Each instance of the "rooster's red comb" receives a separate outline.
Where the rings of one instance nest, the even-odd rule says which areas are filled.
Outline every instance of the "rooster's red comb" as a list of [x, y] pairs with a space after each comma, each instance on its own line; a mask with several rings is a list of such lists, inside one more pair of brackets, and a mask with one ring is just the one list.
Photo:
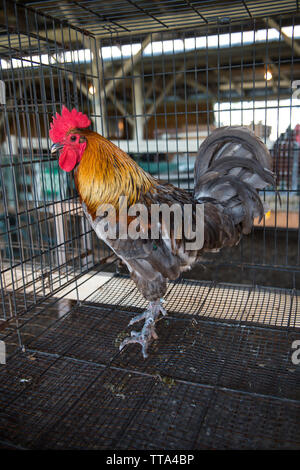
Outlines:
[[71, 112], [63, 105], [61, 115], [57, 114], [53, 116], [53, 120], [50, 125], [50, 129], [49, 134], [51, 140], [55, 143], [62, 142], [66, 135], [69, 130], [75, 128], [84, 128], [88, 127], [91, 123], [90, 119], [86, 115], [78, 111], [74, 108]]

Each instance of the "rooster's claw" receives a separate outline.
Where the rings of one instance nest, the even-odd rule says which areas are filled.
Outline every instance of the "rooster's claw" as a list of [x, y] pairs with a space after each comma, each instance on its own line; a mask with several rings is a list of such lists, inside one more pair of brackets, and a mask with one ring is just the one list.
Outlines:
[[141, 314], [135, 317], [129, 322], [129, 326], [130, 326], [139, 321], [144, 319], [145, 321], [143, 328], [140, 332], [134, 331], [131, 332], [131, 336], [124, 339], [119, 348], [120, 351], [127, 345], [131, 343], [137, 343], [141, 345], [143, 357], [147, 359], [147, 350], [152, 341], [158, 339], [158, 336], [155, 330], [155, 324], [160, 314], [165, 315], [167, 314], [165, 310], [162, 306], [160, 301], [156, 301], [154, 302], [150, 302], [149, 306], [147, 310]]

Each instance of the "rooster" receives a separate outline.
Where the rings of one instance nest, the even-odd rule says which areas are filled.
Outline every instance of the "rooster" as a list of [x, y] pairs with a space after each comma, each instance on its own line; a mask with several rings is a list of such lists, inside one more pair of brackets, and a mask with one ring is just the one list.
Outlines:
[[[99, 238], [103, 239], [126, 265], [138, 289], [149, 303], [148, 308], [129, 322], [130, 326], [140, 321], [144, 321], [141, 331], [134, 331], [120, 344], [120, 350], [130, 343], [137, 343], [141, 345], [143, 357], [147, 357], [148, 348], [152, 341], [158, 338], [155, 327], [156, 323], [160, 317], [167, 314], [163, 306], [163, 299], [167, 286], [167, 280], [173, 280], [199, 260], [205, 252], [218, 251], [224, 247], [231, 247], [238, 244], [243, 234], [250, 234], [255, 216], [261, 220], [264, 214], [264, 208], [258, 192], [270, 185], [275, 185], [274, 176], [270, 169], [272, 162], [267, 148], [255, 134], [245, 127], [225, 127], [214, 130], [204, 141], [200, 147], [195, 164], [195, 182], [193, 194], [189, 192], [157, 179], [145, 171], [127, 154], [107, 139], [88, 128], [92, 122], [88, 117], [75, 109], [70, 111], [64, 106], [60, 116], [57, 112], [50, 126], [49, 136], [53, 142], [50, 152], [59, 152], [59, 166], [66, 172], [74, 171], [75, 183], [85, 215]], [[191, 249], [185, 238], [177, 238], [172, 222], [168, 234], [163, 233], [164, 225], [161, 219], [157, 227], [160, 236], [154, 240], [149, 237], [145, 239], [111, 237], [108, 230], [103, 229], [103, 214], [99, 216], [99, 209], [108, 204], [116, 208], [116, 219], [108, 219], [107, 225], [115, 224], [119, 233], [121, 221], [118, 204], [121, 196], [127, 197], [127, 209], [136, 204], [142, 204], [148, 208], [152, 205], [176, 204], [182, 207], [186, 204], [193, 205], [192, 224], [195, 228], [195, 208], [199, 205], [204, 205], [204, 233], [202, 246], [198, 249]], [[147, 227], [143, 231], [150, 229], [152, 222], [150, 213]], [[128, 217], [125, 222], [129, 224], [134, 217]]]

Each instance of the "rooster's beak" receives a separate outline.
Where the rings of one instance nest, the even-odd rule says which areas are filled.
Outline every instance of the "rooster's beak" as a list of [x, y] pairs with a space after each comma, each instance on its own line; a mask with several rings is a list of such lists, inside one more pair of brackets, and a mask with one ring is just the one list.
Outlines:
[[50, 152], [51, 150], [51, 154], [55, 153], [62, 149], [63, 147], [64, 146], [59, 143], [54, 143], [51, 147]]

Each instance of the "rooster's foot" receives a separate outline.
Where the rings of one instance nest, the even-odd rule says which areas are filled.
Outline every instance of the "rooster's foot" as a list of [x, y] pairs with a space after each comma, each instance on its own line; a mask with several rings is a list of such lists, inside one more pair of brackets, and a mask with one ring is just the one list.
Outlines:
[[147, 310], [141, 314], [135, 317], [129, 322], [129, 326], [141, 320], [145, 320], [144, 326], [140, 332], [134, 331], [131, 332], [131, 336], [124, 339], [119, 348], [121, 350], [127, 345], [131, 343], [137, 343], [141, 345], [143, 357], [146, 358], [147, 356], [147, 349], [152, 341], [158, 338], [157, 334], [155, 330], [155, 324], [157, 321], [160, 314], [165, 315], [167, 314], [166, 310], [162, 307], [161, 301], [153, 301], [152, 303], [151, 301]]

